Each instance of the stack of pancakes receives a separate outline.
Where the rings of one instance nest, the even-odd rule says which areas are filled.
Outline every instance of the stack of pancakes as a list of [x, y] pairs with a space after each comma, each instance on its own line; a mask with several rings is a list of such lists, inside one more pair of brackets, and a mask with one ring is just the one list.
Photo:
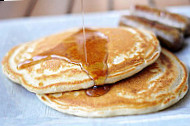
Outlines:
[[86, 117], [104, 117], [121, 115], [140, 114], [154, 112], [158, 111], [170, 106], [180, 100], [187, 93], [188, 87], [187, 81], [188, 79], [187, 70], [183, 63], [173, 54], [165, 49], [161, 48], [159, 42], [153, 33], [145, 30], [132, 28], [97, 28], [96, 30], [104, 34], [109, 37], [107, 62], [108, 70], [107, 77], [102, 85], [112, 85], [108, 92], [98, 97], [91, 97], [86, 94], [85, 90], [94, 86], [95, 84], [93, 80], [89, 76], [80, 66], [60, 59], [49, 59], [30, 66], [24, 69], [17, 69], [18, 64], [29, 59], [54, 47], [60, 43], [69, 36], [78, 31], [78, 29], [69, 30], [59, 34], [49, 36], [41, 39], [16, 46], [7, 53], [2, 62], [3, 71], [8, 78], [15, 82], [20, 84], [28, 90], [37, 94], [37, 97], [45, 104], [61, 112]]

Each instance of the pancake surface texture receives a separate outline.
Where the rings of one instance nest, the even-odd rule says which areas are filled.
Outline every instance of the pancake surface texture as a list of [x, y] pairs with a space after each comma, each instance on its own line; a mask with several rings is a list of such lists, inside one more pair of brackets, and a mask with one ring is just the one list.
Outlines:
[[85, 94], [85, 90], [74, 91], [70, 92], [51, 94], [37, 95], [40, 100], [49, 106], [61, 112], [85, 117], [105, 117], [121, 115], [141, 114], [145, 113], [149, 113], [158, 111], [168, 107], [180, 100], [187, 93], [188, 87], [188, 79], [187, 70], [185, 66], [180, 62], [178, 58], [168, 51], [163, 49], [161, 54], [157, 61], [132, 77], [113, 84], [109, 92], [104, 95], [97, 97], [90, 97]]
[[[15, 47], [9, 51], [2, 61], [2, 65], [4, 73], [13, 81], [22, 85], [28, 90], [39, 94], [60, 92], [76, 90], [81, 89], [85, 89], [94, 86], [94, 81], [83, 71], [79, 65], [73, 64], [60, 59], [52, 59], [44, 61], [24, 69], [18, 70], [17, 67], [18, 64], [39, 54], [51, 49], [62, 42], [66, 38], [79, 30], [74, 28], [73, 30], [69, 30], [59, 34], [54, 35], [31, 42], [26, 43]], [[116, 82], [120, 80], [133, 75], [152, 63], [156, 61], [159, 56], [161, 49], [158, 41], [154, 34], [151, 33], [151, 32], [129, 28], [99, 28], [94, 30], [96, 30], [108, 36], [109, 41], [108, 44], [108, 57], [107, 61], [108, 67], [108, 75], [105, 84], [112, 83]]]

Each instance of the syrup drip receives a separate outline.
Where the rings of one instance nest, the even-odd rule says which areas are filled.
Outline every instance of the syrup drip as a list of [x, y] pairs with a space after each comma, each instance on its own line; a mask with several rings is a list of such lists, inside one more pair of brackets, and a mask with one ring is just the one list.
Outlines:
[[112, 85], [105, 85], [101, 86], [93, 86], [93, 87], [86, 90], [86, 95], [93, 97], [96, 97], [101, 96], [105, 94], [110, 90], [111, 86]]
[[[86, 90], [86, 94], [89, 96], [95, 97], [100, 96], [108, 92], [109, 91], [108, 88], [109, 90], [108, 86], [99, 86], [101, 87], [97, 86], [93, 86], [92, 88]], [[87, 52], [86, 48], [85, 44], [86, 46], [86, 41], [85, 37], [86, 39], [85, 32], [84, 17], [84, 2], [85, 1], [81, 0], [81, 6], [82, 20], [83, 26], [82, 24], [83, 28], [83, 32], [84, 40], [84, 44], [85, 56], [86, 62], [88, 62], [87, 55], [86, 57]]]

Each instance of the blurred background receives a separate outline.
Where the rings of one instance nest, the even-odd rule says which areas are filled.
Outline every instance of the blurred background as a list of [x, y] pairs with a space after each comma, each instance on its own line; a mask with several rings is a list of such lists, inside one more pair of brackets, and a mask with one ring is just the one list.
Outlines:
[[[6, 19], [22, 17], [38, 16], [57, 15], [69, 14], [76, 13], [80, 13], [81, 11], [81, 0], [22, 0], [20, 1], [16, 1], [12, 2], [8, 1], [0, 2], [0, 19]], [[141, 4], [159, 7], [160, 8], [164, 8], [170, 6], [183, 6], [190, 5], [190, 0], [84, 0], [84, 7], [85, 13], [94, 12], [102, 12], [114, 10], [122, 10], [127, 9], [133, 4]]]

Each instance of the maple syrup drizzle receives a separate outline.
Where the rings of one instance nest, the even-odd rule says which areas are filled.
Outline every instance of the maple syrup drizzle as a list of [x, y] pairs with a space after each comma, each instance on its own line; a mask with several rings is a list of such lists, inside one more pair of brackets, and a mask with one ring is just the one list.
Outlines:
[[108, 54], [107, 53], [107, 49], [108, 37], [103, 34], [103, 33], [90, 29], [85, 28], [86, 34], [86, 45], [87, 52], [86, 57], [87, 55], [88, 62], [86, 62], [84, 53], [85, 53], [83, 46], [84, 42], [83, 34], [83, 30], [81, 29], [67, 38], [63, 40], [63, 41], [53, 48], [35, 56], [30, 59], [27, 60], [18, 64], [17, 68], [19, 69], [23, 69], [29, 67], [38, 63], [42, 61], [53, 59], [62, 59], [68, 61], [68, 62], [80, 65], [83, 70], [94, 80], [95, 85], [99, 85], [104, 84], [104, 82], [107, 77], [107, 58]]
[[[106, 87], [108, 86], [100, 86], [102, 87], [95, 86], [91, 87], [93, 88], [87, 89], [86, 88], [86, 93], [88, 96], [92, 96], [95, 97], [100, 96], [108, 92], [109, 90], [107, 89], [110, 89]], [[86, 38], [85, 34], [85, 30], [84, 15], [84, 2], [85, 1], [81, 0], [81, 6], [82, 20], [83, 26], [82, 24], [83, 28], [83, 32], [84, 42], [84, 46], [85, 56], [86, 62], [88, 62], [87, 55], [86, 57], [87, 52], [86, 48], [85, 44], [86, 46], [86, 39], [84, 38]], [[105, 88], [102, 88], [103, 87]]]
[[65, 39], [62, 43], [58, 44], [57, 46], [38, 55], [33, 57], [32, 58], [18, 64], [17, 68], [19, 69], [23, 69], [39, 63], [40, 62], [52, 59], [61, 59], [71, 63], [80, 65], [83, 71], [85, 71], [94, 82], [95, 86], [91, 88], [85, 90], [85, 91], [88, 96], [95, 97], [100, 96], [105, 94], [110, 90], [111, 86], [109, 85], [97, 86], [103, 84], [104, 84], [104, 82], [107, 77], [108, 68], [107, 67], [107, 58], [108, 54], [107, 49], [108, 37], [106, 36], [102, 33], [91, 29], [85, 28], [84, 21], [84, 4], [83, 0], [81, 0], [82, 21], [83, 25], [82, 29]]
[[85, 53], [83, 54], [85, 54], [85, 58], [86, 62], [88, 62], [87, 59], [87, 55], [86, 44], [86, 40], [85, 29], [84, 16], [84, 2], [85, 1], [81, 0], [81, 6], [82, 20], [82, 25], [83, 31], [84, 45], [84, 49]]

